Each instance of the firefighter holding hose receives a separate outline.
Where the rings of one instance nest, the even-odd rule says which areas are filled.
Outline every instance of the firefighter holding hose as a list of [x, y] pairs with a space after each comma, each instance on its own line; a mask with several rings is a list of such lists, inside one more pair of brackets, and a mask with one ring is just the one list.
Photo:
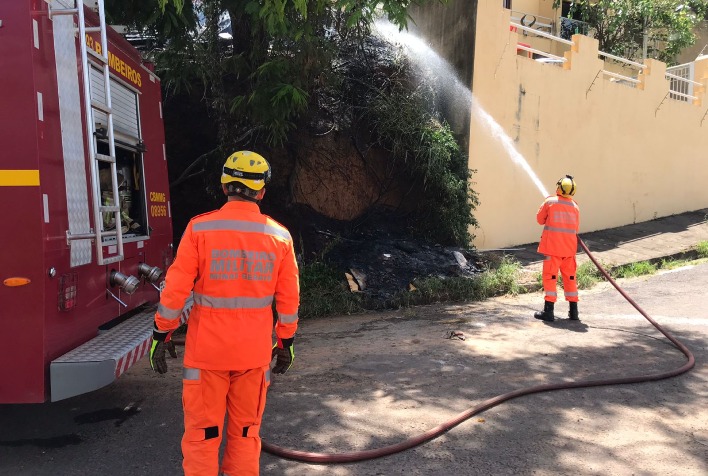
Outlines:
[[[229, 201], [220, 209], [194, 217], [189, 223], [180, 242], [174, 262], [168, 270], [156, 315], [150, 358], [151, 367], [160, 374], [167, 371], [165, 352], [169, 350], [170, 334], [178, 327], [185, 302], [192, 291], [194, 304], [190, 315], [185, 347], [183, 378], [184, 435], [182, 439], [183, 467], [186, 476], [207, 475], [258, 475], [261, 444], [259, 433], [271, 373], [270, 361], [276, 358], [272, 373], [283, 374], [290, 368], [294, 359], [293, 342], [298, 323], [299, 279], [292, 238], [286, 227], [260, 212], [259, 205], [271, 175], [270, 165], [260, 154], [240, 150], [229, 156], [223, 167], [221, 178], [222, 189]], [[221, 466], [219, 466], [219, 451], [225, 415], [227, 415], [227, 442]], [[272, 307], [274, 301], [277, 314], [275, 325]], [[272, 343], [274, 326], [277, 344]]]
[[545, 255], [542, 274], [544, 294], [544, 310], [533, 313], [535, 318], [550, 322], [555, 321], [554, 310], [554, 305], [557, 299], [557, 282], [559, 270], [563, 279], [564, 299], [569, 302], [569, 311], [568, 316], [570, 320], [579, 320], [578, 313], [578, 292], [576, 276], [577, 263], [576, 256], [578, 243], [577, 236], [579, 228], [579, 207], [572, 197], [576, 191], [576, 184], [572, 176], [566, 175], [556, 182], [556, 195], [547, 197], [540, 207], [537, 213], [537, 222], [544, 227], [538, 248], [538, 252]]

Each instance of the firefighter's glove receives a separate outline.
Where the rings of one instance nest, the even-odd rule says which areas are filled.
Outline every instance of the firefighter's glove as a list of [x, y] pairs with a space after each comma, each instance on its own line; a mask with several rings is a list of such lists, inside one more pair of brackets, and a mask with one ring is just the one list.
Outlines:
[[177, 358], [177, 353], [176, 348], [174, 342], [171, 338], [172, 333], [170, 332], [168, 336], [165, 341], [167, 351], [172, 358]]
[[171, 356], [174, 349], [174, 344], [171, 340], [171, 336], [172, 332], [162, 332], [155, 329], [153, 332], [153, 337], [149, 355], [151, 368], [158, 373], [163, 374], [167, 372], [167, 366], [165, 354], [169, 347], [172, 346]]
[[294, 337], [287, 339], [277, 339], [277, 343], [272, 347], [272, 358], [277, 358], [274, 366], [271, 371], [276, 374], [283, 374], [289, 370], [294, 360], [294, 346], [293, 348]]

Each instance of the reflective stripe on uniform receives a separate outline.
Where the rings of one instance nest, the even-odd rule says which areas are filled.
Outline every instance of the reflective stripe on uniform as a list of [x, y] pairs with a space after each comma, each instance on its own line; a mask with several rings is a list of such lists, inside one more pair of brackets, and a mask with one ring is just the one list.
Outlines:
[[298, 319], [298, 313], [292, 314], [284, 314], [278, 313], [279, 321], [282, 323], [286, 324], [290, 324], [296, 322]]
[[169, 308], [160, 303], [158, 306], [157, 312], [159, 313], [160, 317], [170, 320], [173, 320], [180, 317], [183, 309], [175, 309]]
[[260, 309], [271, 305], [273, 301], [273, 296], [259, 297], [235, 297], [227, 298], [207, 296], [194, 292], [194, 300], [195, 304], [206, 307], [225, 309]]
[[557, 197], [548, 198], [545, 203], [554, 204], [558, 204], [570, 206], [577, 209], [577, 205], [572, 201], [574, 200], [567, 199], [563, 199], [556, 196]]
[[573, 225], [577, 225], [577, 214], [569, 211], [553, 211], [553, 221], [556, 223], [568, 224]]
[[186, 380], [199, 380], [200, 378], [200, 369], [193, 368], [189, 368], [185, 367], [183, 370], [183, 379]]
[[564, 296], [567, 297], [573, 297], [578, 296], [578, 292], [564, 292]]
[[545, 231], [557, 232], [561, 233], [576, 234], [576, 230], [574, 229], [570, 229], [554, 227], [546, 226], [544, 228]]
[[546, 291], [545, 294], [547, 296], [557, 296], [557, 292], [553, 291]]
[[261, 233], [277, 236], [290, 241], [291, 239], [290, 233], [286, 230], [262, 223], [238, 220], [216, 220], [196, 223], [192, 226], [194, 232], [222, 230]]

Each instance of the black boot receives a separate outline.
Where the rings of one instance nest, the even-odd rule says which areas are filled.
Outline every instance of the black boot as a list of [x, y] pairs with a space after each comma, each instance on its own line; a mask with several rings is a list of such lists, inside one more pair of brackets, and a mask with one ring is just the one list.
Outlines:
[[569, 302], [569, 311], [568, 316], [570, 320], [579, 320], [577, 302]]
[[542, 312], [538, 311], [534, 313], [534, 318], [549, 322], [554, 322], [554, 302], [544, 301], [544, 309]]

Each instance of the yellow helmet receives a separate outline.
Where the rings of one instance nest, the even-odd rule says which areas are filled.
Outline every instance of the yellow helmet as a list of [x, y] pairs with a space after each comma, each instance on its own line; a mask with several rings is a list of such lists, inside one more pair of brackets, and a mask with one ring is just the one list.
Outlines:
[[237, 151], [228, 157], [224, 164], [221, 179], [222, 184], [237, 182], [254, 191], [260, 191], [270, 181], [271, 175], [271, 171], [270, 166], [266, 159], [257, 153], [249, 151]]
[[572, 176], [566, 175], [557, 181], [557, 193], [558, 193], [565, 197], [569, 197], [574, 195], [576, 191], [576, 184]]

